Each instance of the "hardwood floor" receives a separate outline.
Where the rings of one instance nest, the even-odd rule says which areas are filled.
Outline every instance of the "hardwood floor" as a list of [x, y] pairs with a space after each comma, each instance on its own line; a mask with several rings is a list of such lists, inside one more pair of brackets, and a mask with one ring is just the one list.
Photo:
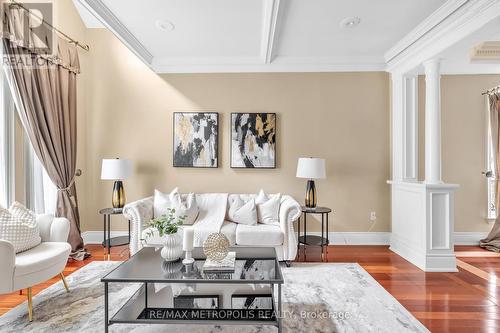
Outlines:
[[[456, 246], [456, 250], [459, 266], [459, 273], [425, 273], [389, 250], [387, 246], [330, 246], [328, 250], [328, 262], [357, 262], [366, 270], [392, 295], [432, 332], [500, 332], [500, 280], [495, 277], [500, 274], [500, 255], [475, 247]], [[94, 256], [82, 262], [69, 261], [63, 274], [68, 275], [92, 261], [104, 260], [102, 246], [89, 244], [88, 249]], [[0, 315], [27, 300], [25, 296], [17, 292], [0, 296]], [[112, 249], [111, 260], [124, 260], [129, 256], [125, 246]], [[309, 247], [306, 254], [308, 261], [320, 261], [320, 252], [317, 248]], [[60, 279], [56, 277], [33, 288], [34, 295]], [[303, 250], [296, 261], [303, 261]]]
[[[357, 262], [367, 271], [394, 297], [432, 332], [500, 332], [499, 288], [495, 275], [500, 273], [500, 254], [493, 253], [477, 247], [457, 246], [455, 250], [459, 259], [459, 273], [425, 273], [389, 250], [387, 246], [330, 246], [328, 252], [328, 261], [333, 262]], [[319, 249], [314, 252], [312, 248], [307, 250], [307, 260], [320, 260], [320, 253]], [[303, 252], [299, 258], [303, 260]], [[467, 266], [465, 270], [462, 266]]]

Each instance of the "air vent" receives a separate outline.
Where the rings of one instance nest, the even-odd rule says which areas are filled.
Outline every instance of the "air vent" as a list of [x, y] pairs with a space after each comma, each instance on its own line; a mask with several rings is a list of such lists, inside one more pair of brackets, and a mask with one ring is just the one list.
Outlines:
[[474, 61], [500, 62], [500, 41], [487, 41], [489, 42], [484, 42], [472, 48], [470, 52], [470, 57], [471, 61], [476, 62]]

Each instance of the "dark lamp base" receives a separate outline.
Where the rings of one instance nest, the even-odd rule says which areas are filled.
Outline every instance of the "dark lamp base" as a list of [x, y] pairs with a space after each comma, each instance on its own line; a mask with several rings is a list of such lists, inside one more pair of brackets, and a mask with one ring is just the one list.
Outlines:
[[115, 181], [113, 189], [112, 198], [112, 204], [113, 208], [123, 208], [125, 205], [125, 194], [124, 190], [123, 183], [122, 181]]
[[317, 202], [317, 198], [315, 184], [313, 180], [309, 180], [307, 183], [306, 193], [305, 200], [305, 206], [306, 208], [310, 208], [312, 209], [316, 207]]

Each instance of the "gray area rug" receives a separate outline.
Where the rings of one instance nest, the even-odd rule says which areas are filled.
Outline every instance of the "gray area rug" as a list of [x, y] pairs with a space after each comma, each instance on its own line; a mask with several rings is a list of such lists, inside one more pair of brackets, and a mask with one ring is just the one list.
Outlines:
[[[350, 264], [294, 264], [289, 268], [282, 267], [285, 283], [283, 290], [284, 304], [284, 332], [422, 332], [429, 331], [417, 320], [381, 286], [360, 265]], [[0, 317], [0, 332], [42, 333], [71, 332], [104, 332], [104, 308], [103, 285], [99, 278], [116, 266], [117, 262], [93, 262], [67, 277], [71, 292], [66, 293], [60, 281], [34, 297], [34, 321], [30, 324], [27, 319], [27, 304], [23, 303]], [[227, 333], [260, 333], [277, 332], [277, 328], [270, 326], [236, 326], [160, 325], [112, 325], [109, 332], [164, 332], [183, 333], [187, 332], [204, 333], [222, 332]], [[114, 313], [137, 289], [140, 285], [132, 284], [110, 284], [110, 312]]]

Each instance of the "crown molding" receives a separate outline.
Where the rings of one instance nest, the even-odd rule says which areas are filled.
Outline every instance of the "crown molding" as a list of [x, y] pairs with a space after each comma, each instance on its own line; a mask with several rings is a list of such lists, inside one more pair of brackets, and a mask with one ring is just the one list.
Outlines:
[[387, 70], [390, 72], [398, 72], [403, 73], [411, 71], [418, 67], [422, 62], [435, 56], [447, 48], [476, 31], [494, 19], [500, 16], [500, 0], [450, 0], [424, 21], [385, 54], [385, 60], [387, 63]]
[[452, 0], [446, 2], [440, 7], [425, 19], [392, 47], [384, 54], [385, 61], [388, 63], [395, 58], [419, 39], [430, 31], [440, 23], [470, 0]]
[[433, 57], [494, 19], [500, 16], [500, 0], [450, 0], [433, 13], [381, 57], [289, 57], [276, 55], [275, 51], [279, 38], [280, 25], [286, 4], [283, 0], [263, 0], [263, 18], [260, 51], [255, 56], [249, 57], [183, 58], [156, 58], [147, 49], [126, 27], [101, 0], [74, 0], [86, 9], [114, 34], [147, 65], [157, 73], [201, 73], [272, 72], [344, 72], [383, 71], [407, 73], [419, 68], [422, 62]]
[[262, 63], [262, 57], [228, 57], [194, 58], [155, 58], [151, 66], [154, 71], [158, 73], [234, 73], [263, 72], [363, 72], [384, 71], [386, 66], [382, 59], [369, 57], [369, 58], [362, 57], [358, 58], [354, 57], [288, 57], [276, 56], [272, 62], [268, 63]]
[[86, 8], [93, 15], [107, 28], [116, 36], [131, 50], [149, 66], [150, 66], [153, 61], [153, 56], [146, 48], [125, 26], [112, 12], [101, 0], [77, 0], [79, 4]]
[[72, 1], [82, 20], [84, 24], [87, 29], [92, 29], [105, 28], [103, 24], [80, 3], [79, 0], [72, 0]]

